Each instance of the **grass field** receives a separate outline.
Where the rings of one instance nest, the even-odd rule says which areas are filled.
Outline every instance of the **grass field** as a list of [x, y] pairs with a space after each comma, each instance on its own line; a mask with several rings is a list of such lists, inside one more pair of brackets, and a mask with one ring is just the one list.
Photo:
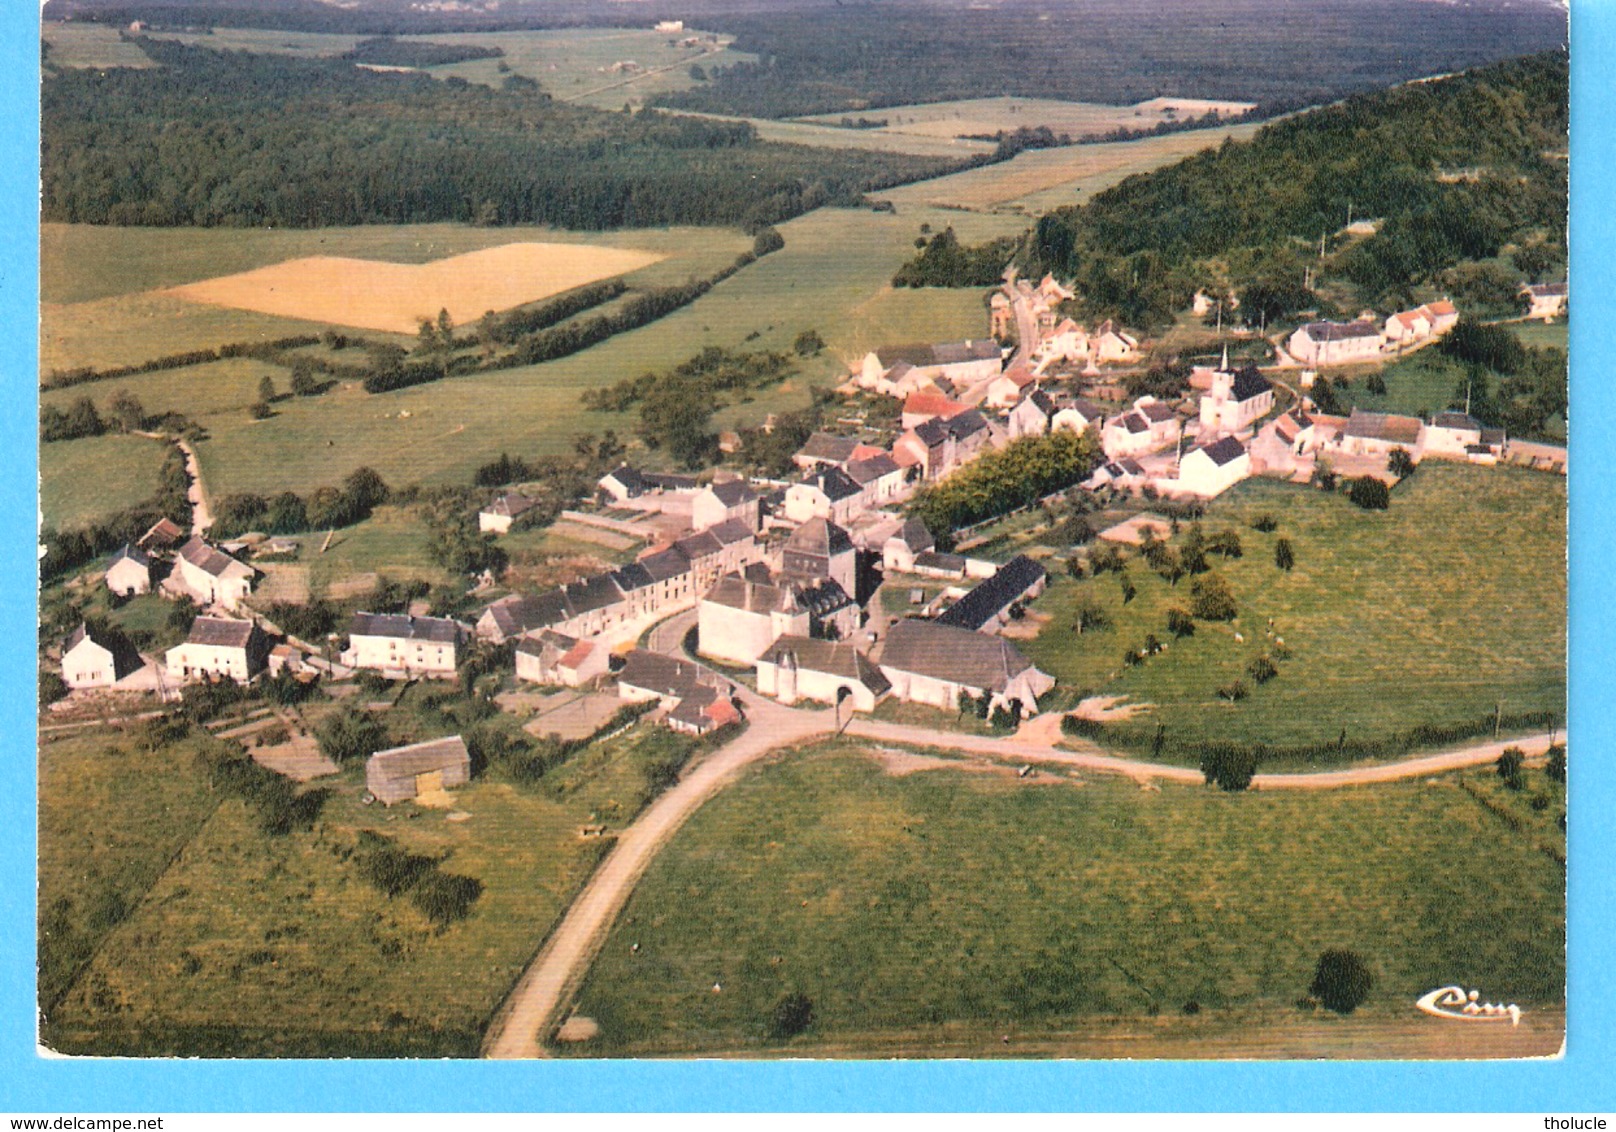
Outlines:
[[[832, 114], [804, 117], [801, 121], [836, 126], [846, 117], [888, 121], [885, 127], [845, 132], [911, 135], [949, 139], [962, 137], [973, 138], [1042, 127], [1077, 139], [1086, 135], [1106, 133], [1118, 129], [1147, 129], [1185, 117], [1198, 117], [1216, 108], [1221, 114], [1236, 115], [1253, 108], [1250, 103], [1205, 103], [1195, 100], [1159, 100], [1127, 106], [1045, 99], [1005, 96], [886, 107], [857, 114]], [[1179, 108], [1170, 114], [1166, 108], [1171, 105]]]
[[[1314, 489], [1256, 479], [1245, 481], [1212, 505], [1203, 524], [1208, 534], [1227, 528], [1238, 531], [1245, 556], [1229, 562], [1212, 556], [1213, 569], [1228, 581], [1240, 613], [1232, 624], [1200, 623], [1194, 636], [1174, 643], [1164, 624], [1167, 608], [1190, 606], [1189, 578], [1172, 587], [1136, 560], [1127, 571], [1139, 594], [1127, 605], [1112, 574], [1075, 582], [1061, 575], [1033, 609], [1049, 619], [1036, 639], [1017, 642], [1028, 656], [1067, 687], [1124, 696], [1151, 707], [1132, 726], [1146, 735], [1162, 724], [1168, 741], [1224, 740], [1276, 744], [1329, 743], [1340, 737], [1375, 739], [1422, 723], [1455, 724], [1495, 712], [1563, 711], [1566, 681], [1565, 480], [1506, 467], [1487, 469], [1430, 460], [1393, 492], [1390, 510], [1372, 514]], [[1292, 657], [1276, 661], [1280, 675], [1235, 705], [1220, 700], [1215, 689], [1243, 679], [1248, 662], [1277, 646], [1267, 635], [1269, 617]], [[1093, 601], [1111, 616], [1112, 629], [1078, 635], [1071, 628], [1084, 601]], [[1148, 632], [1170, 646], [1131, 670], [1122, 664], [1125, 649], [1140, 649]], [[1291, 540], [1297, 565], [1288, 575], [1274, 566], [1274, 543], [1280, 536]], [[1276, 533], [1258, 533], [1249, 522], [1263, 512], [1279, 519]]]
[[311, 591], [317, 595], [327, 593], [332, 584], [352, 580], [357, 573], [380, 572], [395, 581], [419, 580], [434, 584], [451, 580], [442, 568], [432, 561], [428, 552], [430, 533], [425, 523], [412, 508], [382, 505], [364, 522], [336, 532], [328, 550], [320, 554], [325, 532], [314, 532], [305, 537], [300, 564], [308, 568]]
[[188, 742], [145, 752], [115, 733], [101, 732], [43, 744], [39, 754], [39, 874], [41, 938], [40, 1002], [47, 1008], [61, 995], [104, 937], [134, 909], [184, 845], [196, 834], [217, 802], [194, 767], [195, 745]]
[[42, 39], [48, 48], [47, 63], [48, 67], [66, 69], [148, 68], [156, 65], [137, 45], [121, 40], [119, 29], [104, 24], [48, 21], [41, 24]]
[[151, 497], [157, 491], [157, 474], [167, 453], [163, 444], [146, 438], [121, 435], [104, 436], [39, 445], [41, 507], [47, 523], [60, 529], [73, 527], [132, 506]]
[[607, 278], [633, 273], [663, 258], [653, 253], [580, 244], [511, 243], [420, 264], [403, 264], [335, 256], [318, 256], [291, 260], [242, 273], [215, 277], [172, 289], [166, 293], [195, 302], [296, 319], [403, 334], [414, 333], [421, 319], [433, 320], [444, 309], [457, 325], [475, 321], [488, 311], [501, 312]]
[[[55, 1012], [47, 1037], [61, 1051], [145, 1054], [473, 1056], [482, 1027], [608, 842], [580, 839], [577, 828], [591, 819], [618, 823], [637, 809], [645, 791], [645, 765], [678, 739], [665, 730], [642, 728], [578, 756], [531, 791], [481, 779], [455, 792], [456, 806], [471, 818], [451, 823], [442, 811], [361, 806], [362, 771], [351, 767], [337, 780], [314, 831], [271, 837], [261, 833], [240, 801], [225, 800], [114, 932]], [[362, 828], [381, 832], [409, 851], [441, 857], [444, 870], [478, 878], [486, 888], [467, 919], [437, 930], [405, 899], [389, 899], [363, 882], [348, 857]], [[45, 811], [72, 827], [58, 839], [46, 824], [44, 852], [81, 865], [89, 851], [75, 840], [118, 802], [114, 782], [88, 790], [93, 810], [67, 792], [45, 793]], [[62, 881], [52, 872], [44, 889], [47, 906]], [[87, 774], [118, 765], [86, 762]]]
[[1508, 328], [1528, 347], [1540, 347], [1549, 346], [1564, 350], [1568, 350], [1569, 322], [1563, 318], [1547, 324], [1536, 320], [1509, 323]]
[[961, 158], [994, 152], [996, 143], [876, 130], [846, 129], [805, 120], [787, 120], [737, 117], [682, 110], [664, 110], [663, 112], [710, 118], [721, 121], [738, 121], [752, 124], [760, 140], [825, 148], [870, 150], [916, 156]]
[[984, 211], [997, 210], [1037, 215], [1057, 207], [1076, 204], [1130, 176], [1153, 170], [1220, 143], [1226, 137], [1247, 139], [1261, 127], [1252, 123], [1237, 126], [1194, 130], [1140, 140], [1024, 151], [1009, 161], [910, 184], [877, 195], [895, 203], [900, 210], [920, 204]]
[[[64, 410], [73, 402], [86, 395], [104, 406], [114, 392], [127, 389], [151, 415], [172, 411], [198, 418], [214, 414], [245, 413], [257, 401], [260, 379], [268, 375], [281, 395], [289, 392], [289, 372], [283, 367], [248, 358], [231, 358], [201, 365], [128, 376], [98, 383], [41, 391], [41, 406], [52, 405]], [[69, 441], [63, 446], [71, 448], [85, 442]]]
[[[1330, 1056], [1330, 1020], [1298, 1007], [1323, 949], [1348, 946], [1369, 959], [1376, 985], [1353, 1023], [1372, 1032], [1357, 1056], [1374, 1056], [1373, 1029], [1395, 1033], [1415, 1019], [1413, 998], [1454, 981], [1553, 1020], [1564, 999], [1564, 872], [1536, 846], [1537, 826], [1516, 833], [1462, 791], [1454, 778], [1349, 791], [1236, 795], [1171, 785], [1154, 792], [1106, 775], [1082, 781], [936, 769], [893, 777], [851, 747], [827, 746], [766, 766], [706, 805], [655, 862], [611, 934], [583, 990], [577, 1011], [601, 1024], [600, 1038], [571, 1052], [612, 1056], [700, 1054], [902, 1056], [1127, 1055], [1119, 1037], [1191, 1038], [1172, 1056], [1238, 1056], [1270, 1046], [1270, 1029], [1290, 1030], [1306, 1056]], [[800, 1040], [770, 1040], [769, 1017], [779, 997], [796, 991], [812, 999], [814, 1021]], [[1553, 1052], [1560, 1037], [1539, 1032], [1533, 1052]], [[1548, 829], [1561, 810], [1555, 804], [1536, 823]], [[1530, 770], [1532, 789], [1558, 789]], [[1302, 1035], [1298, 1023], [1324, 1028], [1323, 1037]]]
[[350, 51], [366, 37], [269, 29], [245, 29], [217, 27], [206, 33], [173, 32], [160, 30], [147, 32], [152, 38], [174, 41], [218, 51], [241, 51], [259, 54], [281, 54], [304, 58], [336, 57]]

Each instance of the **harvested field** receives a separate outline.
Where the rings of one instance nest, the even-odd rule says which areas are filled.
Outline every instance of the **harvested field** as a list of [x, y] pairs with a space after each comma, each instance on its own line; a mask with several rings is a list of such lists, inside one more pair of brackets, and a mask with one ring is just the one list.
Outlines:
[[549, 530], [555, 535], [620, 551], [639, 545], [642, 540], [600, 528], [570, 521], [562, 520], [553, 524]]
[[1124, 106], [1062, 100], [1003, 96], [891, 107], [854, 114], [813, 115], [801, 121], [837, 126], [843, 118], [856, 117], [887, 121], [886, 127], [848, 132], [915, 135], [942, 138], [981, 138], [1003, 132], [1044, 127], [1074, 139], [1120, 129], [1139, 130], [1215, 112], [1230, 117], [1254, 108], [1250, 103], [1160, 98], [1135, 105]]
[[421, 318], [431, 318], [444, 308], [457, 324], [470, 323], [490, 310], [500, 311], [648, 266], [663, 257], [649, 252], [584, 245], [540, 243], [512, 243], [418, 265], [326, 256], [308, 257], [173, 288], [167, 294], [209, 305], [395, 333], [412, 333]]

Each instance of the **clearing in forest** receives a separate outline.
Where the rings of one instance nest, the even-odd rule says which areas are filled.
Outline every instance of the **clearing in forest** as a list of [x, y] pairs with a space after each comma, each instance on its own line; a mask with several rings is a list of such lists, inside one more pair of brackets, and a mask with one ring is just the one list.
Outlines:
[[445, 308], [457, 325], [473, 321], [489, 311], [501, 311], [647, 266], [665, 257], [651, 252], [588, 245], [523, 242], [479, 250], [419, 265], [327, 256], [306, 257], [173, 288], [163, 293], [205, 304], [387, 332], [413, 333], [420, 318], [433, 318]]

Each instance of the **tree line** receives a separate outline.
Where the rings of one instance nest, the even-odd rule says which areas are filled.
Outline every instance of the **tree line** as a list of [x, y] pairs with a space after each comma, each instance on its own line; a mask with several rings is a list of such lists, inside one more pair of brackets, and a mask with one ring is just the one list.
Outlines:
[[1031, 504], [1046, 495], [1074, 485], [1088, 476], [1099, 459], [1099, 446], [1093, 434], [1061, 430], [1019, 438], [1002, 449], [984, 452], [979, 458], [938, 481], [922, 487], [911, 502], [908, 513], [922, 520], [942, 548], [952, 546], [956, 530]]
[[46, 220], [103, 224], [302, 227], [443, 221], [489, 224], [548, 224], [583, 229], [680, 224], [770, 224], [826, 204], [858, 204], [864, 193], [960, 167], [958, 162], [854, 150], [831, 151], [761, 142], [750, 125], [658, 113], [616, 113], [556, 102], [529, 81], [508, 80], [500, 90], [421, 74], [366, 71], [341, 60], [220, 52], [142, 37], [138, 44], [160, 65], [149, 69], [67, 70], [47, 76], [42, 88], [42, 209]]

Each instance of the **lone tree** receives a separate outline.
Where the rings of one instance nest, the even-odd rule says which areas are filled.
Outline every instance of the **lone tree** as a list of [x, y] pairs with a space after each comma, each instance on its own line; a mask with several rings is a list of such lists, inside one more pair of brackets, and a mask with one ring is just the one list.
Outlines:
[[278, 395], [272, 376], [266, 375], [261, 378], [258, 387], [258, 400], [265, 403], [272, 403], [277, 399]]
[[1294, 554], [1291, 542], [1285, 538], [1279, 538], [1275, 545], [1275, 566], [1284, 571], [1289, 572], [1295, 564]]
[[1386, 470], [1400, 480], [1410, 475], [1415, 471], [1416, 465], [1410, 453], [1402, 447], [1394, 447], [1389, 454]]
[[1169, 632], [1176, 638], [1185, 638], [1193, 635], [1195, 631], [1195, 624], [1189, 613], [1182, 609], [1174, 607], [1167, 610], [1166, 617], [1166, 626]]
[[792, 992], [781, 997], [770, 1012], [770, 1034], [778, 1040], [785, 1040], [804, 1032], [814, 1020], [812, 999], [800, 992]]
[[816, 329], [807, 329], [798, 334], [794, 340], [793, 347], [794, 352], [800, 356], [806, 357], [816, 355], [824, 349], [825, 345], [824, 341]]
[[1370, 510], [1386, 510], [1389, 506], [1389, 490], [1384, 482], [1374, 476], [1366, 475], [1352, 481], [1348, 494], [1350, 501], [1361, 509]]
[[1216, 573], [1207, 573], [1193, 582], [1191, 590], [1193, 615], [1197, 618], [1210, 621], [1232, 621], [1237, 613], [1237, 606], [1226, 582]]
[[1503, 750], [1495, 764], [1496, 772], [1509, 789], [1518, 791], [1524, 788], [1525, 782], [1523, 766], [1524, 762], [1524, 755], [1520, 748], [1512, 746]]
[[1349, 1014], [1365, 1001], [1373, 984], [1373, 975], [1364, 959], [1354, 952], [1346, 949], [1329, 949], [1320, 956], [1309, 993], [1328, 1009], [1341, 1014]]

